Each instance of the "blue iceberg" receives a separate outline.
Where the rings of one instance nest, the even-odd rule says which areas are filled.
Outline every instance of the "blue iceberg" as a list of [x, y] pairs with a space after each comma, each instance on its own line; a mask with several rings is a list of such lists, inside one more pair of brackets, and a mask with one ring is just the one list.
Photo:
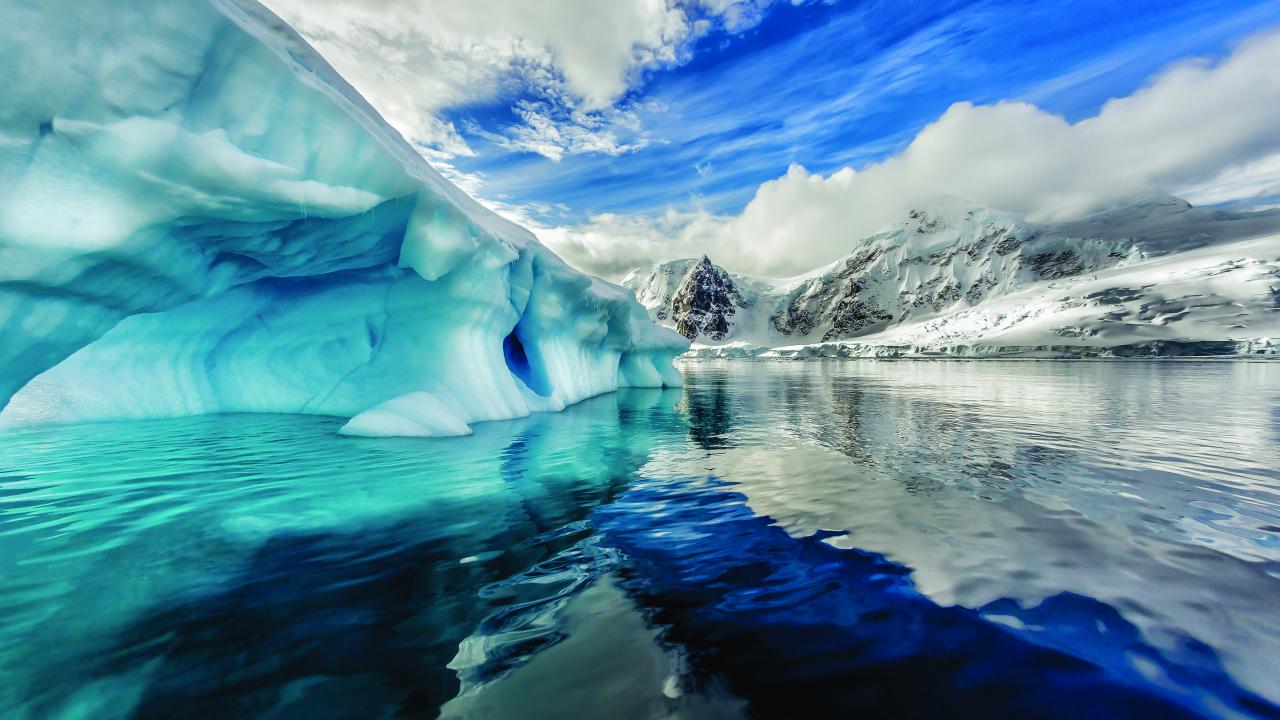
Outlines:
[[71, 12], [47, 2], [0, 0], [7, 41], [0, 48], [0, 76], [10, 79], [0, 117], [0, 418], [3, 424], [167, 417], [220, 412], [313, 413], [351, 417], [344, 433], [438, 435], [466, 433], [471, 423], [550, 411], [621, 386], [670, 387], [682, 381], [671, 360], [688, 346], [684, 339], [651, 323], [630, 292], [570, 268], [524, 229], [492, 213], [443, 178], [287, 25], [253, 0], [85, 2]]

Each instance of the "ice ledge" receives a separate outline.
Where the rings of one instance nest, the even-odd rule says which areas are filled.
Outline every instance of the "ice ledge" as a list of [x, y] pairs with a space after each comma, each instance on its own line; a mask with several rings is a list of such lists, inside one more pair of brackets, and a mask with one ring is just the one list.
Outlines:
[[465, 421], [447, 407], [436, 396], [424, 391], [415, 391], [383, 402], [353, 417], [338, 432], [344, 435], [371, 437], [394, 436], [419, 437], [458, 436], [471, 434], [472, 430]]
[[671, 362], [688, 341], [651, 324], [631, 293], [573, 270], [521, 228], [491, 213], [442, 178], [287, 25], [252, 0], [85, 2], [70, 14], [52, 4], [0, 0], [12, 28], [0, 50], [0, 68], [10, 80], [0, 121], [0, 425], [148, 418], [220, 412], [315, 413], [357, 418], [348, 430], [441, 434], [477, 421], [516, 417], [563, 406], [618, 387], [674, 385], [681, 381]]

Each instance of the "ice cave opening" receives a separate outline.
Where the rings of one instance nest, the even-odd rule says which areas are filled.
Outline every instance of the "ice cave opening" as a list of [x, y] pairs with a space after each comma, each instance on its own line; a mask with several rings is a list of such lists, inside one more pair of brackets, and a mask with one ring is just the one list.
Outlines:
[[[348, 417], [347, 434], [453, 435], [469, 432], [472, 423], [550, 411], [621, 386], [668, 386], [682, 383], [671, 361], [688, 347], [687, 340], [652, 323], [631, 292], [571, 268], [526, 230], [488, 210], [445, 179], [289, 27], [253, 0], [182, 3], [140, 0], [120, 6], [96, 0], [82, 13], [51, 13], [47, 5], [19, 3], [0, 60], [0, 70], [16, 68], [0, 117], [0, 425], [162, 418], [221, 412], [287, 412]], [[86, 51], [113, 58], [112, 72], [66, 59], [84, 57]]]
[[551, 393], [543, 370], [530, 361], [529, 355], [519, 335], [519, 327], [512, 330], [503, 340], [503, 351], [507, 366], [515, 377], [522, 381], [531, 391], [542, 397], [549, 397]]

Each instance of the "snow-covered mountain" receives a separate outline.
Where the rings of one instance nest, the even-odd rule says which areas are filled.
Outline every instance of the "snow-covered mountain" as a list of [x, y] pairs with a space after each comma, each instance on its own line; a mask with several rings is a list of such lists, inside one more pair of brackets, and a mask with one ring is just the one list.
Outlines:
[[[1069, 223], [1044, 224], [947, 196], [917, 207], [882, 231], [853, 243], [854, 250], [841, 260], [795, 279], [771, 280], [728, 273], [707, 259], [674, 261], [634, 271], [624, 280], [654, 319], [709, 347], [700, 354], [755, 354], [782, 346], [782, 353], [847, 353], [854, 338], [864, 354], [882, 354], [905, 345], [912, 352], [972, 352], [974, 347], [1047, 347], [1108, 348], [1146, 343], [1150, 352], [1166, 352], [1178, 343], [1228, 342], [1267, 348], [1266, 339], [1280, 336], [1280, 211], [1250, 212], [1195, 208], [1177, 198], [1159, 197]], [[800, 345], [840, 345], [802, 351]]]
[[704, 255], [699, 261], [680, 260], [665, 264], [651, 275], [643, 290], [645, 296], [654, 300], [645, 307], [652, 307], [657, 321], [668, 320], [670, 325], [688, 339], [703, 338], [718, 341], [731, 336], [739, 321], [746, 314], [738, 312], [752, 306], [738, 290], [738, 285], [726, 271], [716, 266]]

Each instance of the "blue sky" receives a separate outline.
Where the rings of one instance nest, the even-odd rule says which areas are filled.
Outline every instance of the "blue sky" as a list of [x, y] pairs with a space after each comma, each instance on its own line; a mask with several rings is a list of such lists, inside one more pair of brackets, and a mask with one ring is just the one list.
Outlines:
[[707, 253], [733, 270], [776, 276], [798, 273], [836, 259], [913, 204], [946, 194], [1037, 220], [1070, 219], [1156, 193], [1177, 193], [1198, 204], [1276, 203], [1280, 190], [1280, 2], [1257, 0], [1162, 1], [864, 0], [467, 0], [266, 0], [328, 59], [444, 175], [491, 207], [534, 230], [541, 240], [580, 268], [615, 279], [637, 265]]
[[616, 155], [597, 153], [566, 154], [558, 160], [496, 143], [493, 135], [521, 122], [512, 106], [538, 95], [536, 88], [523, 87], [481, 103], [448, 109], [443, 115], [454, 123], [477, 155], [454, 160], [458, 169], [484, 177], [483, 196], [529, 209], [530, 216], [549, 224], [574, 223], [599, 213], [654, 213], [671, 206], [731, 213], [741, 210], [761, 183], [784, 174], [792, 162], [823, 174], [845, 166], [860, 167], [899, 151], [925, 126], [958, 100], [984, 103], [1021, 98], [1072, 121], [1095, 114], [1106, 99], [1130, 94], [1164, 66], [1190, 56], [1223, 56], [1242, 38], [1280, 22], [1280, 2], [855, 2], [772, 6], [760, 24], [736, 36], [720, 28], [698, 40], [687, 63], [645, 73], [615, 105], [634, 109], [640, 148]]

